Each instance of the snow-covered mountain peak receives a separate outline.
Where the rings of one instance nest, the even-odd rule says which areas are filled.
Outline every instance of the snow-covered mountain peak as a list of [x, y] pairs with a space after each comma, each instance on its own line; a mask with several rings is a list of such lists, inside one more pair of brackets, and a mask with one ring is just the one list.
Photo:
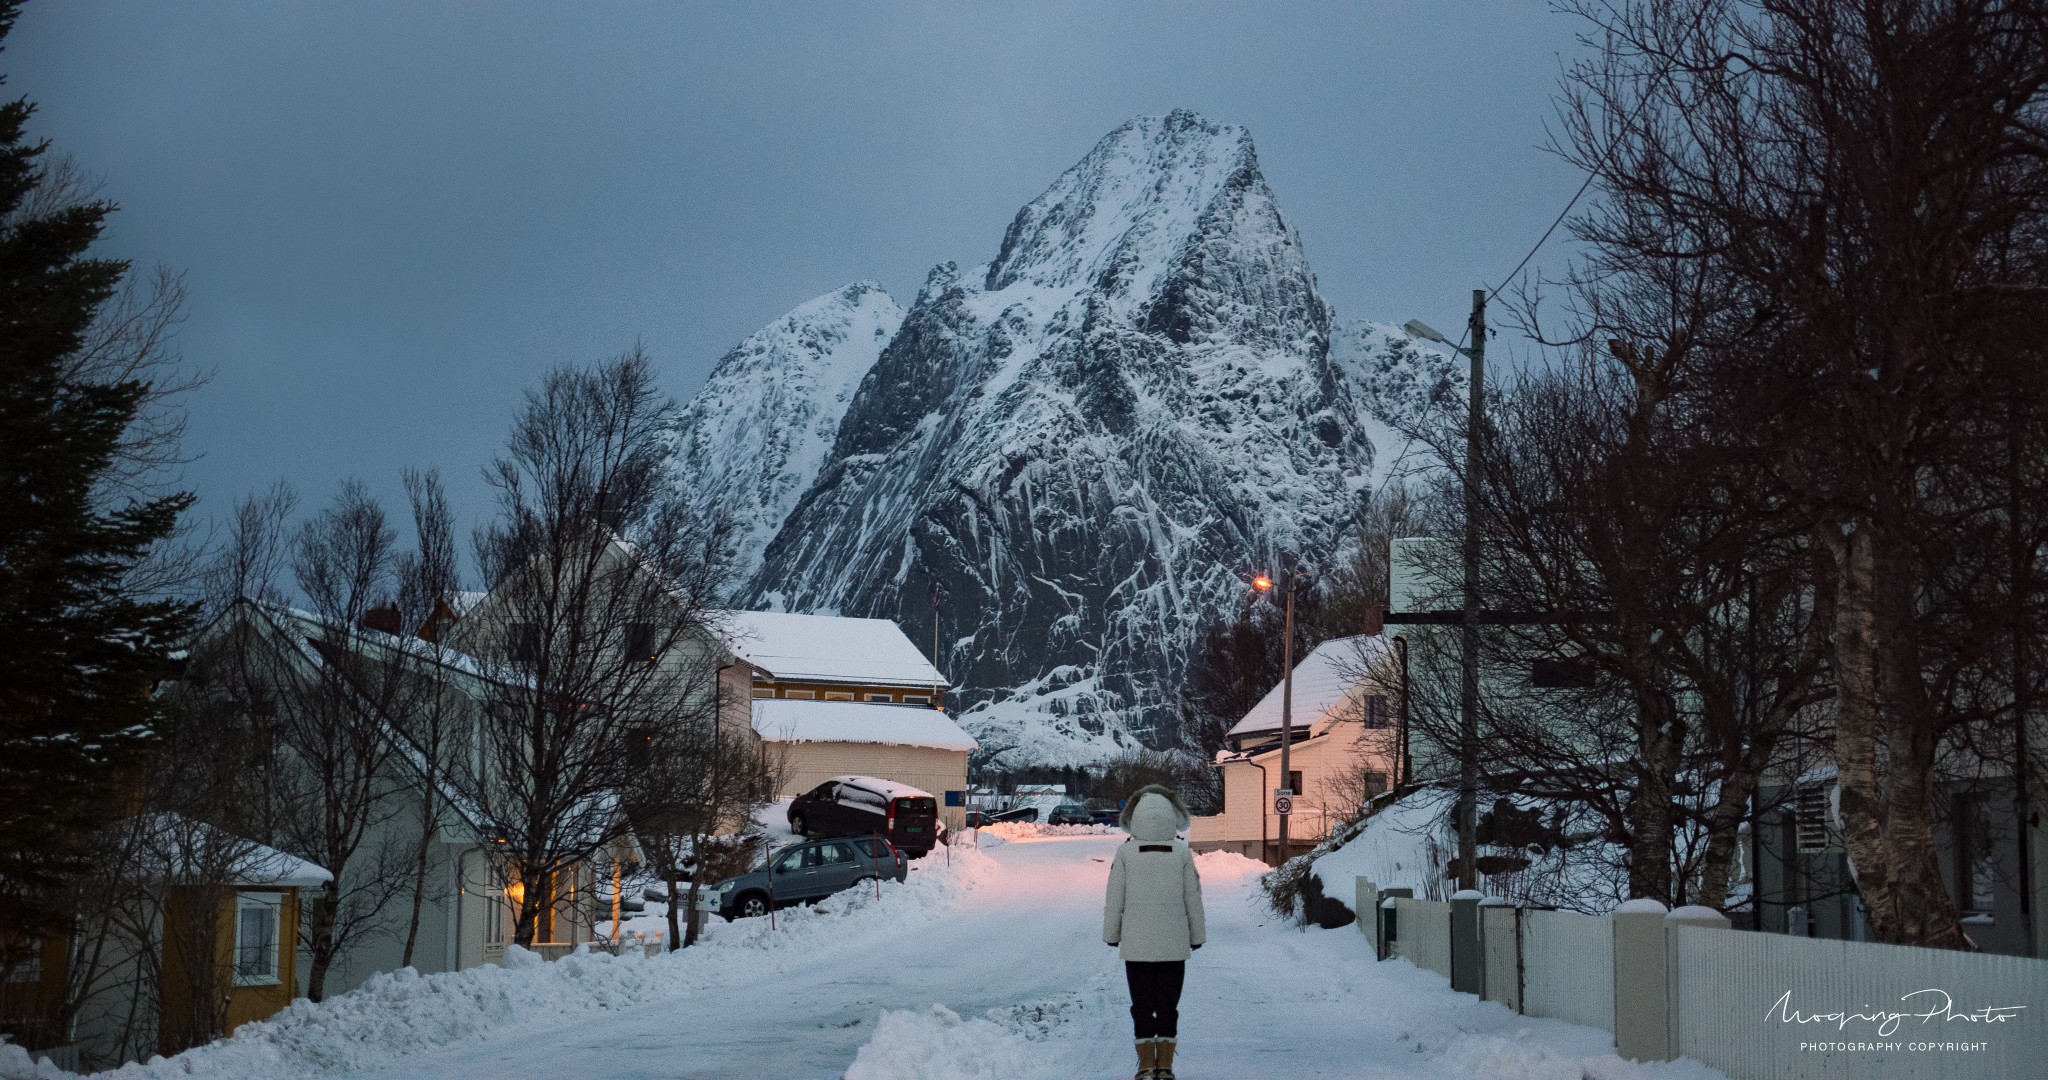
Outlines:
[[1132, 119], [1108, 134], [1084, 157], [1018, 213], [1007, 230], [1000, 253], [987, 269], [984, 287], [993, 292], [1023, 282], [1056, 289], [1099, 282], [1108, 274], [1125, 279], [1142, 296], [1154, 282], [1129, 278], [1163, 274], [1215, 203], [1232, 187], [1262, 186], [1249, 131], [1241, 127], [1209, 121], [1182, 109], [1167, 115]]
[[723, 510], [733, 516], [735, 580], [744, 582], [758, 569], [763, 549], [823, 466], [842, 419], [860, 383], [903, 321], [904, 310], [874, 281], [861, 281], [809, 300], [744, 339], [719, 361], [706, 383], [681, 414], [673, 436], [671, 471], [684, 493], [704, 511]]

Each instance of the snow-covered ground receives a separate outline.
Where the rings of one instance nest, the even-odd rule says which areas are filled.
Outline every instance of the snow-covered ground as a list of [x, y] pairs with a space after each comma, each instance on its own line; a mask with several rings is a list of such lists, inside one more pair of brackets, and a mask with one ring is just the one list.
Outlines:
[[[1133, 1065], [1121, 964], [1100, 939], [1100, 900], [1118, 836], [1078, 831], [1066, 835], [995, 836], [920, 860], [908, 883], [846, 894], [776, 919], [714, 924], [704, 946], [652, 959], [579, 956], [548, 964], [523, 956], [511, 966], [429, 977], [394, 975], [319, 1005], [302, 1003], [217, 1045], [117, 1074], [124, 1080], [320, 1077], [486, 1080], [538, 1075], [626, 1080], [689, 1077], [1002, 1078], [1128, 1077]], [[1220, 852], [1201, 856], [1210, 941], [1189, 963], [1177, 1069], [1186, 1077], [1710, 1078], [1721, 1075], [1694, 1063], [1642, 1067], [1619, 1061], [1605, 1032], [1520, 1015], [1451, 991], [1442, 978], [1399, 961], [1376, 963], [1357, 930], [1299, 929], [1265, 913], [1254, 888], [1260, 865]]]

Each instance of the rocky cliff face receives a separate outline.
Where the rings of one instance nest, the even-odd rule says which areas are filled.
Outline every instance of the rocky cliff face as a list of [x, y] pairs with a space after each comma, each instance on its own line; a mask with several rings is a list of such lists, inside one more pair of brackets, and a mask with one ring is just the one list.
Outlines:
[[733, 514], [735, 581], [745, 583], [760, 569], [762, 551], [823, 468], [853, 394], [903, 320], [903, 311], [876, 283], [859, 282], [807, 302], [745, 339], [720, 360], [702, 389], [682, 412], [674, 434], [670, 462], [680, 489], [703, 510], [720, 507]]
[[895, 618], [920, 643], [931, 639], [933, 586], [942, 591], [940, 665], [959, 687], [965, 722], [997, 764], [1093, 762], [1156, 739], [1171, 721], [1194, 637], [1204, 620], [1246, 602], [1249, 577], [1288, 554], [1328, 551], [1374, 472], [1365, 363], [1331, 359], [1331, 314], [1262, 174], [1248, 131], [1179, 112], [1125, 123], [1015, 216], [993, 261], [972, 269], [938, 266], [852, 398], [822, 468], [775, 535], [741, 600], [763, 607]]

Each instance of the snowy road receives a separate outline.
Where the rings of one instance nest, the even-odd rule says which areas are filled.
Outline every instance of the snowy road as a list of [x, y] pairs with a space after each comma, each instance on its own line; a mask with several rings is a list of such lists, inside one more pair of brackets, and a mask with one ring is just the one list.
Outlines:
[[[1117, 836], [1023, 838], [984, 849], [992, 862], [956, 901], [880, 925], [846, 926], [844, 934], [764, 959], [757, 970], [706, 991], [504, 1033], [486, 1043], [412, 1057], [361, 1077], [491, 1080], [542, 1073], [625, 1080], [712, 1077], [841, 1077], [859, 1056], [855, 1076], [944, 1075], [950, 1069], [1009, 1078], [1018, 1066], [1052, 1077], [1128, 1077], [1130, 1051], [1120, 961], [1100, 940], [1100, 899]], [[1182, 1076], [1201, 1077], [1581, 1077], [1590, 1059], [1606, 1058], [1615, 1076], [1635, 1071], [1615, 1060], [1605, 1033], [1529, 1019], [1449, 993], [1442, 980], [1399, 963], [1375, 964], [1357, 931], [1298, 930], [1265, 915], [1252, 894], [1256, 863], [1213, 855], [1203, 860], [1211, 943], [1191, 961], [1182, 1021]], [[883, 1010], [906, 1010], [872, 1047]], [[956, 1024], [931, 1010], [936, 1003], [961, 1016], [994, 1022]]]
[[[508, 965], [426, 977], [400, 972], [318, 1005], [301, 1003], [218, 1044], [118, 1073], [120, 1080], [349, 1077], [364, 1080], [500, 1080], [531, 1077], [912, 1080], [1072, 1080], [1128, 1077], [1133, 1066], [1121, 964], [1099, 938], [1101, 897], [1118, 835], [1027, 836], [925, 861], [906, 885], [886, 885], [883, 897], [848, 893], [777, 919], [714, 924], [706, 946], [649, 960], [582, 955], [547, 964], [527, 955]], [[1191, 1080], [1274, 1077], [1702, 1080], [1720, 1075], [1691, 1062], [1647, 1068], [1618, 1061], [1606, 1033], [1528, 1017], [1450, 991], [1443, 979], [1402, 962], [1375, 963], [1357, 930], [1300, 929], [1267, 915], [1255, 896], [1259, 865], [1234, 855], [1201, 856], [1210, 941], [1190, 962], [1181, 1019], [1179, 1074]]]

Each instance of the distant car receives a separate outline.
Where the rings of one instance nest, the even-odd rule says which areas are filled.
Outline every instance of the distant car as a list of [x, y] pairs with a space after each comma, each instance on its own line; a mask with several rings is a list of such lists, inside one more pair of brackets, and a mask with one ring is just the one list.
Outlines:
[[1091, 810], [1091, 820], [1093, 824], [1104, 825], [1116, 825], [1120, 822], [1121, 810], [1114, 808]]
[[1037, 822], [1039, 812], [1036, 806], [1016, 808], [989, 816], [988, 823], [993, 824], [1008, 822]]
[[772, 909], [813, 902], [879, 877], [902, 881], [908, 876], [905, 855], [880, 836], [852, 836], [798, 843], [774, 853], [766, 867], [721, 881], [700, 893], [699, 908], [729, 920], [764, 915]]
[[1047, 818], [1048, 823], [1053, 825], [1072, 824], [1090, 824], [1093, 820], [1091, 811], [1084, 805], [1076, 803], [1064, 803], [1055, 807]]
[[936, 799], [928, 792], [881, 778], [841, 775], [793, 799], [787, 814], [789, 825], [798, 836], [823, 837], [881, 835], [912, 859], [924, 856], [937, 843], [940, 834]]

